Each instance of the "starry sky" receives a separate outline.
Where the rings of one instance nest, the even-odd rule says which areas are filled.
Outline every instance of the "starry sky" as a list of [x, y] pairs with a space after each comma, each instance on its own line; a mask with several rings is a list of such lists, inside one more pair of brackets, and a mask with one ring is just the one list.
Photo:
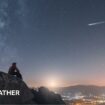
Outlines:
[[[61, 87], [68, 86], [78, 84], [83, 84], [90, 85], [88, 84], [99, 85], [105, 85], [105, 23], [102, 21], [105, 21], [105, 0], [0, 0], [0, 70], [6, 72], [8, 71], [8, 69], [12, 62], [17, 62], [19, 69], [23, 76], [25, 82], [30, 86], [47, 86], [49, 82], [53, 81], [56, 82], [57, 86], [63, 86]], [[97, 22], [102, 23], [90, 26], [89, 24]]]

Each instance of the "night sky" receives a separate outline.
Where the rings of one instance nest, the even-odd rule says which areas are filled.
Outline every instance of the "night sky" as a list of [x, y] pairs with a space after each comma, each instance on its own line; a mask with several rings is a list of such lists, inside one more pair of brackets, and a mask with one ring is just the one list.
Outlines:
[[[25, 82], [30, 86], [42, 86], [40, 85], [46, 86], [51, 85], [48, 83], [55, 82], [57, 86], [67, 86], [79, 84], [83, 84], [90, 85], [88, 84], [99, 85], [105, 85], [105, 22], [104, 24], [105, 18], [105, 0], [0, 0], [0, 70], [6, 72], [7, 72], [9, 67], [13, 61], [17, 62], [19, 69], [23, 76]], [[99, 24], [93, 24], [99, 22]], [[88, 25], [92, 24], [94, 25]]]

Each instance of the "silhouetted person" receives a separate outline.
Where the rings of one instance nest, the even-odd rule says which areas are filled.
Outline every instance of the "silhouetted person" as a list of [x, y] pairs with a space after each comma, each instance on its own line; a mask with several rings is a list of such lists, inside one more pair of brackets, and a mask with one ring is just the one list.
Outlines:
[[14, 75], [19, 78], [22, 79], [22, 75], [20, 73], [19, 69], [17, 67], [15, 62], [13, 63], [12, 64], [12, 65], [9, 69], [8, 74], [13, 75]]

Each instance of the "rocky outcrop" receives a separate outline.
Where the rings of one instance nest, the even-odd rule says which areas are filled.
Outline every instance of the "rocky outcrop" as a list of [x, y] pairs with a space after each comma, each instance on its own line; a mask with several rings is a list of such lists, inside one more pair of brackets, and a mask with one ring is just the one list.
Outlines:
[[55, 105], [60, 104], [61, 105], [65, 105], [65, 104], [60, 95], [58, 94], [53, 93], [55, 92], [50, 91], [46, 88], [45, 87], [41, 87], [37, 90], [35, 90], [33, 89], [32, 91], [34, 95], [34, 99], [33, 100], [38, 104], [46, 104], [44, 105], [48, 104], [52, 104]]
[[[20, 79], [14, 76], [10, 75], [6, 73], [0, 72], [0, 104], [11, 104], [15, 105], [24, 104], [26, 105], [27, 103], [28, 105], [32, 104], [36, 105], [41, 104], [65, 104], [62, 100], [61, 96], [59, 94], [55, 94], [55, 93], [50, 91], [46, 88], [45, 87], [41, 87], [37, 90], [39, 91], [37, 91], [33, 89], [29, 89], [25, 83]], [[10, 95], [10, 91], [12, 90], [17, 90], [21, 93], [18, 95], [18, 94], [16, 95], [15, 93], [15, 96], [13, 92], [13, 94], [11, 93], [13, 95]], [[5, 91], [5, 95], [3, 92], [2, 94], [2, 90], [4, 92], [6, 89], [8, 92], [7, 91], [8, 95]]]
[[0, 72], [0, 90], [6, 90], [10, 91], [11, 90], [19, 90], [20, 91], [20, 95], [13, 96], [11, 95], [5, 95], [1, 94], [3, 95], [0, 94], [0, 104], [21, 104], [30, 103], [30, 104], [34, 102], [32, 101], [33, 97], [34, 97], [32, 93], [25, 83], [21, 80], [11, 75], [5, 74], [7, 73]]

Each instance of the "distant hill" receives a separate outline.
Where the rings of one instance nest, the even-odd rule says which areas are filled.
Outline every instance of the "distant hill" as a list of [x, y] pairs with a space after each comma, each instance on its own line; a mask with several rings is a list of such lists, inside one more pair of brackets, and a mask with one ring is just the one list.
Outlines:
[[93, 95], [104, 95], [105, 93], [105, 86], [101, 86], [87, 85], [75, 85], [77, 86], [73, 86], [60, 88], [55, 89], [55, 91], [59, 93], [64, 95], [65, 93], [65, 95], [69, 94], [71, 96], [75, 96], [73, 95], [79, 94], [88, 96]]

